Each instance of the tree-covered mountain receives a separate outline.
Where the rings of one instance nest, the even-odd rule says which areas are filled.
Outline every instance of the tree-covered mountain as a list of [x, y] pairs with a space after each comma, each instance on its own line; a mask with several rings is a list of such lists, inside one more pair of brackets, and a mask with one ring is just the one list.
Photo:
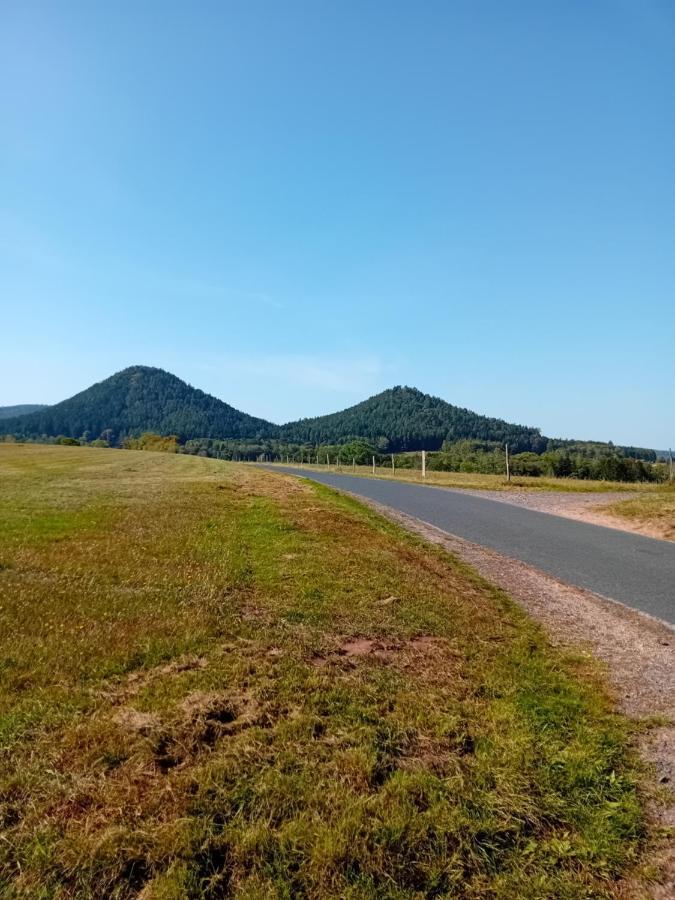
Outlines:
[[0, 419], [5, 419], [12, 418], [28, 414], [46, 408], [45, 404], [19, 404], [21, 405], [6, 406], [0, 407]]
[[[657, 453], [643, 448], [616, 447], [611, 444], [552, 439], [542, 436], [539, 430], [480, 415], [409, 387], [394, 387], [345, 410], [320, 417], [303, 419], [280, 426], [237, 410], [226, 403], [191, 386], [164, 370], [134, 365], [54, 406], [0, 408], [0, 433], [36, 440], [55, 437], [106, 441], [114, 446], [146, 432], [177, 436], [181, 442], [196, 441], [203, 452], [249, 459], [261, 454], [285, 456], [295, 448], [337, 448], [358, 440], [365, 441], [375, 453], [446, 449], [466, 440], [502, 448], [507, 441], [513, 453], [558, 453], [566, 458], [593, 459], [616, 457], [655, 461]], [[17, 413], [10, 418], [1, 414], [9, 408]]]
[[512, 424], [499, 419], [489, 418], [450, 404], [439, 398], [425, 394], [414, 388], [398, 386], [385, 391], [343, 411], [320, 417], [300, 420], [280, 427], [280, 437], [284, 440], [313, 444], [340, 443], [359, 437], [368, 439], [383, 449], [394, 451], [422, 449], [432, 450], [440, 448], [443, 443], [466, 438], [491, 441], [509, 442], [515, 452], [530, 450], [538, 453], [546, 448], [546, 439], [542, 437], [539, 429]]
[[53, 436], [60, 435], [91, 440], [103, 437], [112, 443], [119, 443], [124, 437], [150, 431], [165, 435], [176, 434], [182, 440], [201, 437], [263, 437], [276, 435], [278, 426], [239, 411], [218, 399], [190, 386], [175, 376], [161, 369], [134, 365], [57, 404], [29, 414], [3, 420], [2, 431], [25, 437]]

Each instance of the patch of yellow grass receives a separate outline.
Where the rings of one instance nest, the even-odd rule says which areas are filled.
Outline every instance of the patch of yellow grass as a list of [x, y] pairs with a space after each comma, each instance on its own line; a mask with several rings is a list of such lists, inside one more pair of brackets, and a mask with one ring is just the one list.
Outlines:
[[660, 489], [609, 506], [604, 511], [623, 517], [671, 540], [675, 540], [675, 486], [665, 488], [660, 485]]

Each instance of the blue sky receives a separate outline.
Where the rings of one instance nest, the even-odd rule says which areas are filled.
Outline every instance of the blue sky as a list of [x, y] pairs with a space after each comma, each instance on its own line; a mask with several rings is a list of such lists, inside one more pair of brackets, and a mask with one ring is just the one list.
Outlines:
[[292, 2], [44, 2], [5, 0], [0, 9], [0, 284], [2, 336], [0, 404], [57, 401], [132, 363], [158, 365], [248, 412], [278, 421], [337, 410], [393, 384], [406, 383], [481, 412], [540, 427], [547, 434], [667, 447], [675, 442], [672, 392], [675, 374], [675, 8], [671, 2], [612, 0], [592, 2]]

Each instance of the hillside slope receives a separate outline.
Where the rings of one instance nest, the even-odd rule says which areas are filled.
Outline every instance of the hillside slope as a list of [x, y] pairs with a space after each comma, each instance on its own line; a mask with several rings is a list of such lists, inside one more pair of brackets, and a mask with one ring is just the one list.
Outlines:
[[539, 429], [512, 424], [500, 419], [490, 418], [450, 404], [439, 398], [425, 394], [414, 388], [396, 386], [343, 411], [315, 418], [304, 419], [281, 426], [281, 437], [286, 440], [313, 443], [337, 443], [356, 437], [366, 438], [391, 451], [440, 448], [444, 440], [452, 441], [466, 438], [482, 440], [509, 441], [515, 452], [533, 450], [541, 452], [546, 446], [546, 440], [542, 438]]
[[42, 404], [21, 404], [17, 405], [0, 407], [0, 419], [14, 418], [35, 412], [46, 408], [46, 405]]
[[175, 376], [161, 369], [134, 365], [62, 402], [30, 414], [3, 421], [3, 430], [21, 436], [64, 435], [76, 438], [86, 433], [90, 439], [98, 438], [104, 431], [111, 441], [118, 441], [125, 436], [150, 431], [166, 434], [176, 434], [185, 439], [200, 437], [264, 437], [276, 434], [277, 426], [239, 411], [218, 399], [190, 386]]

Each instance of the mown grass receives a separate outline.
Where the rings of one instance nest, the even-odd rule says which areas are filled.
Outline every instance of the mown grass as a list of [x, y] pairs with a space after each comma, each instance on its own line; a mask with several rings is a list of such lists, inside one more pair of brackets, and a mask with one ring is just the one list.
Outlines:
[[0, 446], [0, 895], [4, 897], [159, 898], [207, 897], [584, 897], [613, 895], [622, 878], [637, 867], [646, 833], [627, 721], [614, 714], [602, 684], [587, 662], [562, 656], [506, 597], [449, 556], [329, 489], [268, 472], [192, 457], [79, 448]]
[[[517, 491], [552, 491], [580, 493], [632, 492], [639, 491], [648, 494], [658, 492], [663, 486], [646, 483], [633, 483], [566, 478], [546, 477], [514, 476], [509, 482], [504, 475], [482, 473], [427, 471], [424, 480], [420, 469], [396, 468], [393, 472], [390, 466], [376, 467], [374, 475], [371, 466], [354, 466], [346, 463], [340, 467], [302, 463], [302, 467], [316, 471], [331, 471], [345, 474], [413, 482], [448, 487], [480, 490]], [[282, 466], [286, 463], [270, 463], [269, 465]]]

